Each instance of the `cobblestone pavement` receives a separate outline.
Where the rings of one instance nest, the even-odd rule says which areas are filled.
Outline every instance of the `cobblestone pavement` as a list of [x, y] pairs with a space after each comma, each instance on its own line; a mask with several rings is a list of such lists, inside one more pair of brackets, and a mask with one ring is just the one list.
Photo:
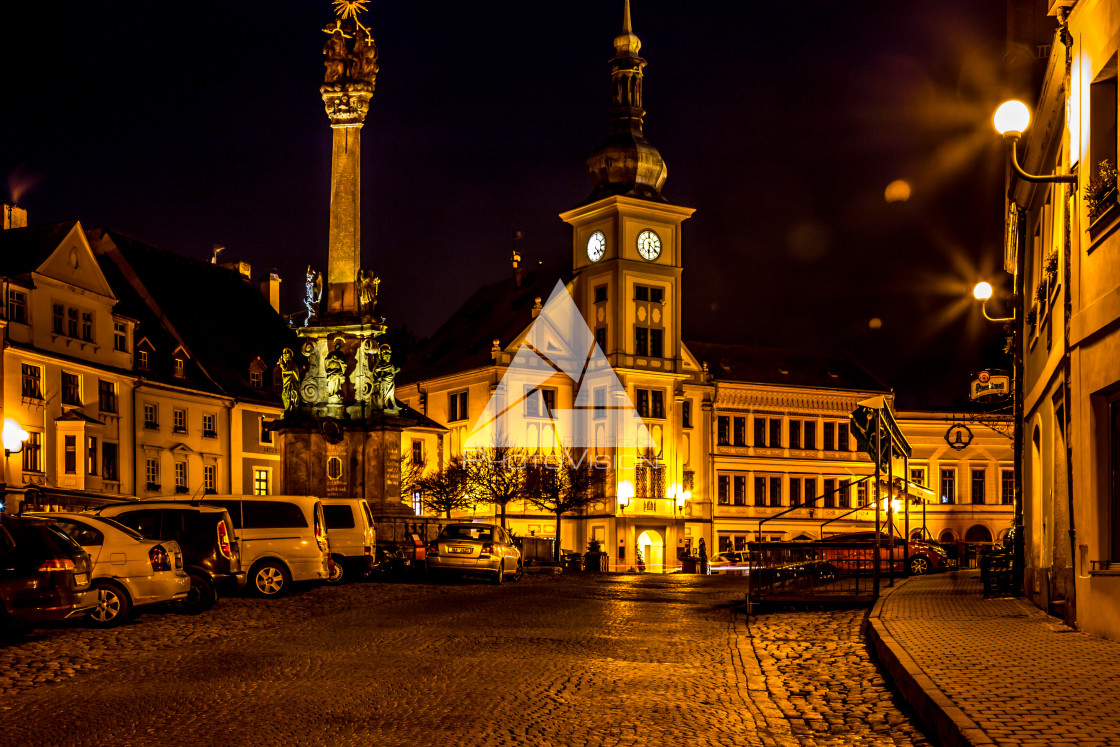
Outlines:
[[743, 599], [742, 581], [731, 577], [657, 576], [528, 576], [519, 584], [356, 584], [307, 590], [279, 600], [225, 599], [213, 610], [195, 618], [155, 612], [109, 632], [66, 625], [0, 646], [0, 743], [67, 745], [127, 744], [382, 745], [921, 745], [928, 744], [899, 711], [875, 668], [860, 630], [864, 610], [761, 615], [747, 624], [735, 605]]
[[911, 579], [881, 601], [879, 619], [895, 647], [911, 660], [920, 686], [923, 673], [932, 697], [943, 694], [966, 718], [957, 720], [967, 740], [975, 744], [1024, 745], [1120, 745], [1120, 642], [1101, 639], [1076, 631], [1022, 599], [984, 599], [977, 571]]

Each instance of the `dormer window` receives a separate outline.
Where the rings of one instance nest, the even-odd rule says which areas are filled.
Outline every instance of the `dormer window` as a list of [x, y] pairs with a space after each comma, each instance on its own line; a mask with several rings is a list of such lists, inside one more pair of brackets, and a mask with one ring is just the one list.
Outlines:
[[250, 384], [253, 388], [258, 389], [262, 388], [262, 377], [261, 372], [253, 369], [250, 373]]
[[249, 380], [250, 386], [254, 389], [263, 389], [263, 374], [268, 368], [259, 356], [249, 364]]
[[178, 356], [173, 359], [174, 365], [174, 375], [181, 378], [185, 376], [185, 362], [183, 358]]
[[137, 350], [137, 367], [141, 370], [149, 370], [149, 358], [147, 350]]

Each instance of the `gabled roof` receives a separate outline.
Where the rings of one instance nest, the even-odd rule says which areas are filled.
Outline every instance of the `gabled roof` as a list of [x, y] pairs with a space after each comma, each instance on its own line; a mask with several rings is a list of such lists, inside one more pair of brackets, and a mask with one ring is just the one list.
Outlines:
[[533, 321], [532, 310], [536, 298], [546, 301], [558, 280], [566, 284], [574, 277], [571, 269], [539, 268], [524, 274], [520, 288], [512, 276], [479, 289], [401, 366], [398, 382], [405, 383], [430, 379], [491, 364], [494, 338], [498, 340], [503, 349], [522, 334]]
[[32, 272], [45, 262], [76, 225], [78, 221], [68, 221], [60, 223], [6, 230], [0, 231], [0, 275], [11, 277]]
[[114, 288], [122, 284], [122, 304], [141, 321], [142, 332], [162, 354], [153, 361], [153, 377], [183, 386], [183, 378], [173, 376], [171, 353], [180, 345], [188, 353], [187, 378], [192, 385], [245, 399], [278, 404], [279, 396], [269, 389], [255, 389], [249, 382], [249, 363], [259, 357], [270, 367], [285, 346], [297, 350], [298, 338], [259, 291], [236, 272], [214, 264], [160, 249], [115, 231], [102, 229], [88, 232], [106, 274], [115, 274]]
[[850, 357], [803, 351], [795, 351], [756, 346], [685, 341], [685, 345], [699, 362], [707, 363], [709, 372], [716, 380], [775, 385], [882, 392], [890, 392], [889, 386]]

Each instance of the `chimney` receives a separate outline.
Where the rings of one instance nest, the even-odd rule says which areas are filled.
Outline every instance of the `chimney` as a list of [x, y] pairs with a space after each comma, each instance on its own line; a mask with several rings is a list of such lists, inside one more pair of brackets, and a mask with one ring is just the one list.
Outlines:
[[543, 308], [542, 302], [542, 298], [538, 296], [534, 300], [534, 304], [531, 310], [532, 319], [536, 319], [542, 310]]
[[279, 313], [280, 309], [280, 289], [281, 277], [275, 272], [271, 272], [260, 281], [260, 288], [262, 293], [276, 312]]
[[512, 264], [516, 287], [521, 287], [524, 276], [524, 270], [521, 266], [521, 256], [518, 249], [519, 243], [523, 236], [521, 230], [514, 230], [512, 237], [513, 241]]
[[251, 267], [249, 263], [244, 261], [232, 261], [228, 262], [220, 263], [220, 266], [237, 272], [242, 275], [244, 279], [251, 282]]
[[2, 229], [4, 230], [22, 228], [27, 227], [27, 210], [10, 204], [3, 204]]
[[211, 264], [217, 264], [218, 254], [224, 251], [225, 247], [218, 244], [214, 244], [212, 248], [212, 255]]

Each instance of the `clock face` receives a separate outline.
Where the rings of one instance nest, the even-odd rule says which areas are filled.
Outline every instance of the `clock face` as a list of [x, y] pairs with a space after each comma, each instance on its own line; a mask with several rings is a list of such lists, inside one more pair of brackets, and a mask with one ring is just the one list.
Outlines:
[[601, 231], [596, 231], [589, 237], [586, 250], [588, 258], [593, 262], [598, 261], [604, 255], [606, 247], [606, 235]]
[[661, 241], [658, 235], [652, 230], [646, 229], [641, 232], [637, 238], [637, 248], [641, 258], [651, 261], [657, 259], [661, 252]]

